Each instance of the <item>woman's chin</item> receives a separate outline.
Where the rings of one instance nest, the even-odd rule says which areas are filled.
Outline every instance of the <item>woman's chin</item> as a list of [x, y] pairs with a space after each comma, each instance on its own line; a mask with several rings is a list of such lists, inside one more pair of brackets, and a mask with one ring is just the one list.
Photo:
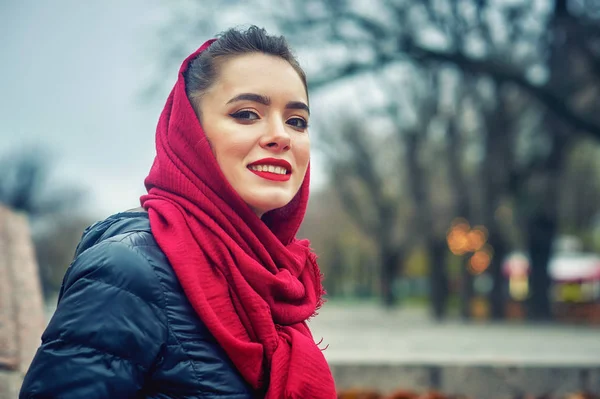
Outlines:
[[259, 198], [251, 198], [253, 199], [246, 202], [253, 210], [259, 217], [270, 211], [286, 206], [290, 202], [293, 197], [287, 196], [274, 196]]

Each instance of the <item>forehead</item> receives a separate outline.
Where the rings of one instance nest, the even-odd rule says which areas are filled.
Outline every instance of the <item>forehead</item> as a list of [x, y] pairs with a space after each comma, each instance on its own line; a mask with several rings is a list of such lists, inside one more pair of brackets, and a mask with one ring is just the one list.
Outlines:
[[223, 60], [219, 65], [219, 72], [215, 83], [209, 90], [213, 94], [229, 96], [245, 92], [261, 94], [273, 97], [285, 97], [286, 101], [307, 101], [307, 96], [304, 84], [299, 75], [289, 62], [280, 57], [259, 53], [253, 53], [233, 57]]

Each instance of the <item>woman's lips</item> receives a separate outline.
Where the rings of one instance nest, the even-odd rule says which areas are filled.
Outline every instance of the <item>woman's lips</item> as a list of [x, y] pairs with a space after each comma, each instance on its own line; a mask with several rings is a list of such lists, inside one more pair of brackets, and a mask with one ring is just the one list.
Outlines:
[[260, 177], [264, 178], [268, 180], [277, 181], [288, 181], [291, 177], [291, 173], [284, 174], [270, 173], [272, 172], [263, 171], [259, 171], [248, 168], [250, 171]]
[[[292, 170], [291, 164], [283, 159], [273, 158], [263, 158], [248, 165], [248, 169], [253, 173], [260, 177], [274, 181], [287, 181], [291, 178]], [[271, 169], [271, 171], [265, 170], [267, 169]], [[287, 173], [282, 173], [284, 171]]]

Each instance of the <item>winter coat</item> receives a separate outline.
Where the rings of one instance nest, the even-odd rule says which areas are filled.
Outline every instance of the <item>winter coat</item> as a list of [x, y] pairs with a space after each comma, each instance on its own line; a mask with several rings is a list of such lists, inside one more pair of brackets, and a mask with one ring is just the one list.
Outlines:
[[255, 397], [251, 389], [241, 377], [224, 352], [191, 307], [167, 259], [152, 236], [147, 213], [138, 211], [117, 214], [93, 225], [86, 230], [76, 252], [75, 259], [67, 271], [60, 293], [57, 309], [42, 337], [42, 343], [26, 375], [19, 398], [99, 399], [104, 398], [209, 398], [242, 399]]

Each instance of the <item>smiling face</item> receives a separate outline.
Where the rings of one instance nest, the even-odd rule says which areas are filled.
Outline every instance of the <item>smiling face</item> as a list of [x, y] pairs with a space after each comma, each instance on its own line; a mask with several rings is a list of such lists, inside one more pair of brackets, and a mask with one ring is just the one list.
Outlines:
[[310, 142], [307, 129], [309, 116], [307, 96], [305, 86], [295, 69], [285, 60], [279, 57], [258, 53], [251, 53], [227, 59], [220, 64], [219, 75], [214, 83], [196, 102], [195, 107], [218, 164], [229, 183], [259, 217], [267, 212], [287, 205], [297, 193], [303, 181], [309, 164]]

